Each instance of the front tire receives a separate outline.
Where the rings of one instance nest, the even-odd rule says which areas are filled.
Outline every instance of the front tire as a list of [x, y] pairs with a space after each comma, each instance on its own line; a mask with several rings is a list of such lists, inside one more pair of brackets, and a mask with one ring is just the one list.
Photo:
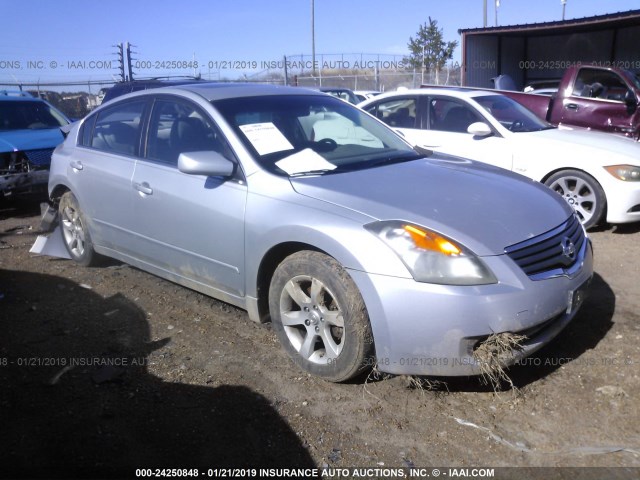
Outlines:
[[296, 364], [307, 372], [333, 382], [342, 382], [350, 379], [365, 371], [372, 365], [374, 357], [374, 343], [368, 316], [361, 294], [345, 269], [333, 258], [316, 251], [302, 251], [289, 256], [277, 267], [272, 279], [269, 292], [269, 304], [273, 327], [286, 351]]
[[606, 210], [606, 197], [602, 188], [594, 178], [583, 172], [576, 170], [564, 170], [551, 175], [545, 182], [546, 185], [561, 196], [576, 212], [585, 228], [586, 229], [593, 227], [600, 223]]
[[69, 191], [64, 193], [60, 199], [58, 209], [62, 238], [66, 248], [72, 259], [79, 264], [85, 266], [94, 266], [99, 263], [100, 257], [94, 250], [92, 241], [85, 221], [77, 200], [73, 194]]

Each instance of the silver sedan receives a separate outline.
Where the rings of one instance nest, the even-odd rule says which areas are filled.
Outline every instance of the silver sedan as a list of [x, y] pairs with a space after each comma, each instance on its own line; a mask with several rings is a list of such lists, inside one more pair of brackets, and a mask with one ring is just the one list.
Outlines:
[[71, 129], [64, 143], [54, 152], [49, 183], [50, 199], [58, 213], [61, 235], [71, 258], [82, 265], [93, 265], [106, 255], [247, 310], [250, 318], [258, 322], [271, 321], [285, 350], [302, 369], [331, 381], [346, 381], [375, 365], [383, 372], [428, 375], [465, 375], [481, 373], [477, 350], [494, 334], [515, 334], [522, 340], [500, 360], [506, 366], [544, 346], [576, 315], [593, 272], [590, 242], [572, 209], [557, 195], [533, 181], [500, 169], [458, 158], [418, 152], [384, 124], [363, 111], [323, 93], [288, 87], [221, 84], [207, 84], [164, 88], [126, 95], [97, 109]]

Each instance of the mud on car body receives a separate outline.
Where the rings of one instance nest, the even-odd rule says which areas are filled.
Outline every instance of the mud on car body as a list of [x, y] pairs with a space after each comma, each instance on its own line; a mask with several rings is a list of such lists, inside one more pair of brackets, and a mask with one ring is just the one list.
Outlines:
[[70, 123], [64, 115], [42, 99], [36, 98], [25, 92], [14, 92], [2, 90], [0, 94], [0, 196], [5, 197], [46, 191], [51, 155], [54, 149], [64, 138], [59, 128]]

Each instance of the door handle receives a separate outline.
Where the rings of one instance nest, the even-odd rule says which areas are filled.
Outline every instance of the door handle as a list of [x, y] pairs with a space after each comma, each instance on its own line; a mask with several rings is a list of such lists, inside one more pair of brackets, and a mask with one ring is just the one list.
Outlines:
[[142, 193], [143, 193], [147, 195], [151, 195], [153, 194], [153, 190], [146, 181], [142, 183], [134, 183], [134, 188]]
[[73, 169], [78, 170], [83, 170], [83, 165], [81, 161], [72, 160], [71, 162], [70, 160], [70, 165]]
[[580, 107], [576, 104], [574, 103], [570, 103], [566, 105], [567, 110], [568, 109], [577, 111], [579, 108]]

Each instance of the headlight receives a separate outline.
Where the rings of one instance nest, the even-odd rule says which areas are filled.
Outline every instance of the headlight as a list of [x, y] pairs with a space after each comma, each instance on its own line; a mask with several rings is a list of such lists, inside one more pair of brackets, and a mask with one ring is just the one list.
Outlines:
[[397, 221], [380, 221], [365, 225], [366, 229], [376, 235], [390, 247], [400, 258], [407, 267], [416, 281], [428, 283], [451, 285], [480, 285], [497, 283], [497, 279], [480, 258], [461, 245], [446, 237], [430, 230], [409, 223]]
[[604, 167], [609, 173], [620, 180], [627, 181], [640, 181], [640, 167], [629, 165], [615, 165], [611, 166]]

